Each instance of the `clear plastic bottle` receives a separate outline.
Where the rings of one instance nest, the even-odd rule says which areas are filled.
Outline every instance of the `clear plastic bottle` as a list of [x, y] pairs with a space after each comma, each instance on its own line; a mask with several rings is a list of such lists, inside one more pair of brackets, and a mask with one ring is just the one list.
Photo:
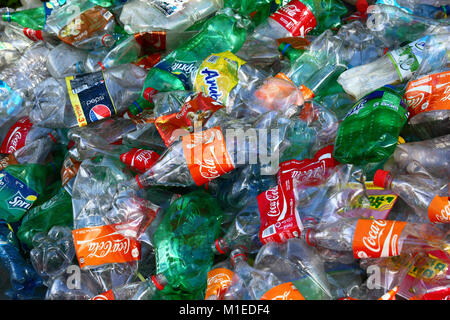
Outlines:
[[434, 177], [450, 180], [450, 134], [436, 138], [400, 144], [396, 148], [393, 155], [396, 166], [400, 169], [400, 173], [405, 174], [424, 173], [428, 173]]
[[158, 274], [151, 277], [151, 278], [144, 281], [128, 283], [110, 290], [94, 297], [90, 300], [150, 300], [155, 296], [157, 292], [163, 290], [167, 283], [167, 279], [162, 274]]
[[341, 74], [338, 78], [338, 82], [346, 92], [357, 99], [361, 98], [367, 94], [385, 85], [391, 85], [398, 84], [412, 77], [413, 73], [418, 69], [423, 57], [423, 51], [427, 38], [421, 38], [405, 46], [390, 52], [378, 59], [370, 63], [349, 69]]
[[419, 179], [419, 177], [413, 174], [392, 176], [389, 171], [377, 170], [374, 177], [374, 183], [376, 186], [391, 190], [397, 194], [425, 220], [434, 223], [450, 223], [450, 219], [449, 184], [437, 188], [436, 184], [431, 179]]
[[247, 257], [246, 252], [240, 249], [236, 249], [231, 252], [231, 263], [234, 268], [234, 274], [231, 283], [224, 296], [224, 300], [260, 300], [266, 292], [282, 283], [273, 273], [266, 271], [256, 269], [250, 266], [247, 261]]
[[161, 30], [184, 31], [196, 22], [211, 15], [223, 7], [223, 0], [173, 0], [165, 1], [157, 0], [153, 1], [137, 0], [133, 0], [125, 4], [119, 18], [124, 26], [126, 32], [131, 33], [154, 31]]
[[[147, 74], [146, 70], [132, 64], [125, 64], [117, 67], [98, 72], [68, 77], [64, 79], [48, 78], [40, 84], [35, 91], [34, 106], [30, 113], [30, 118], [35, 122], [51, 128], [69, 128], [77, 126], [84, 126], [90, 123], [109, 117], [126, 110], [129, 104], [137, 98]], [[70, 88], [67, 87], [70, 82]]]
[[374, 258], [397, 256], [404, 254], [419, 252], [427, 252], [435, 250], [443, 250], [448, 249], [448, 240], [444, 232], [430, 224], [411, 223], [399, 221], [350, 218], [345, 218], [330, 224], [320, 224], [313, 228], [307, 230], [302, 235], [309, 245], [314, 246], [327, 248], [332, 250], [353, 252], [355, 259]]

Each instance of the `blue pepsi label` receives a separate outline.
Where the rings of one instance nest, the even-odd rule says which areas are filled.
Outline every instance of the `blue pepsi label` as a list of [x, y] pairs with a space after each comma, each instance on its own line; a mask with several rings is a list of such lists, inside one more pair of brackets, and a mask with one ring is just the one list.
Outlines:
[[66, 81], [71, 102], [75, 112], [79, 126], [84, 126], [90, 123], [98, 121], [105, 118], [108, 118], [116, 114], [116, 110], [107, 88], [102, 71], [93, 73], [76, 76], [67, 77]]
[[27, 185], [4, 170], [0, 171], [0, 218], [4, 218], [9, 222], [14, 222], [14, 218], [21, 217], [25, 212], [29, 210], [38, 196], [38, 193], [31, 189]]

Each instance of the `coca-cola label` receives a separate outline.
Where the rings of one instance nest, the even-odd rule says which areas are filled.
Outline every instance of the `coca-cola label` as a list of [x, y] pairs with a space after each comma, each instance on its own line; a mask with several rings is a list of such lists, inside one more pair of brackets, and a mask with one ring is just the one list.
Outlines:
[[125, 237], [116, 231], [114, 225], [107, 225], [103, 226], [91, 227], [80, 229], [72, 230], [76, 253], [80, 267], [95, 266], [111, 263], [123, 263], [140, 260], [141, 252], [140, 243], [134, 239]]
[[261, 224], [259, 236], [262, 243], [275, 242], [281, 243], [291, 238], [299, 237], [302, 227], [301, 221], [295, 210], [295, 198], [292, 186], [292, 180], [287, 180], [282, 183], [258, 195], [257, 199], [261, 220]]
[[186, 134], [193, 132], [195, 123], [196, 122], [202, 125], [206, 123], [207, 121], [215, 112], [223, 107], [222, 103], [217, 102], [211, 97], [207, 96], [202, 93], [201, 92], [184, 104], [179, 112], [167, 115], [164, 115], [155, 119], [155, 126], [164, 142], [166, 146], [170, 146], [179, 136], [184, 130]]
[[156, 152], [149, 150], [134, 148], [129, 151], [123, 154], [120, 157], [121, 162], [125, 164], [135, 171], [139, 173], [143, 173], [152, 167], [154, 163], [158, 160], [159, 156]]
[[445, 197], [435, 196], [431, 202], [428, 208], [428, 216], [431, 222], [434, 223], [446, 223], [446, 224], [450, 223], [450, 202], [449, 197]]
[[446, 287], [444, 288], [440, 288], [436, 290], [433, 290], [424, 294], [421, 297], [420, 295], [420, 300], [450, 300], [450, 288]]
[[261, 298], [261, 300], [306, 300], [303, 296], [293, 284], [292, 282], [287, 282], [272, 288], [264, 294]]
[[185, 159], [193, 180], [198, 187], [218, 177], [233, 170], [234, 168], [231, 158], [227, 150], [224, 138], [220, 127], [215, 127], [204, 131], [196, 132], [182, 137], [182, 145]]
[[396, 256], [400, 255], [399, 248], [399, 238], [407, 222], [385, 220], [363, 219], [359, 219], [356, 226], [353, 241], [353, 254], [356, 259], [365, 258], [375, 258]]
[[215, 268], [217, 269], [210, 270], [207, 275], [207, 287], [205, 296], [205, 300], [212, 296], [216, 296], [220, 300], [222, 299], [227, 289], [230, 285], [234, 274], [231, 270], [224, 268]]
[[17, 160], [15, 158], [12, 154], [11, 154], [4, 156], [0, 156], [0, 170], [2, 170], [8, 166], [14, 164], [18, 164]]
[[404, 95], [404, 99], [408, 105], [408, 109], [410, 113], [409, 117], [411, 118], [420, 113], [438, 110], [450, 110], [450, 71], [439, 73], [425, 76], [413, 81], [409, 82]]
[[30, 39], [31, 40], [36, 42], [38, 41], [42, 41], [43, 39], [42, 35], [42, 31], [40, 30], [36, 30], [28, 28], [24, 28], [23, 31], [24, 35]]
[[20, 119], [13, 125], [11, 127], [6, 135], [0, 148], [0, 153], [7, 154], [11, 154], [24, 146], [26, 142], [26, 138], [33, 125], [28, 117], [24, 117]]
[[280, 168], [277, 176], [279, 184], [282, 180], [291, 179], [295, 179], [295, 185], [299, 184], [303, 186], [315, 186], [324, 182], [329, 176], [332, 168], [334, 168], [338, 163], [333, 157], [333, 145], [330, 145], [319, 150], [315, 155], [313, 159], [305, 159], [300, 161], [296, 160], [292, 160], [284, 162], [279, 165]]
[[316, 18], [309, 8], [304, 4], [298, 0], [292, 0], [286, 5], [280, 8], [269, 17], [276, 21], [289, 32], [292, 36], [297, 37], [305, 37], [307, 33], [308, 33], [316, 27], [317, 23]]
[[114, 294], [112, 290], [109, 290], [92, 298], [89, 300], [115, 300], [115, 298]]

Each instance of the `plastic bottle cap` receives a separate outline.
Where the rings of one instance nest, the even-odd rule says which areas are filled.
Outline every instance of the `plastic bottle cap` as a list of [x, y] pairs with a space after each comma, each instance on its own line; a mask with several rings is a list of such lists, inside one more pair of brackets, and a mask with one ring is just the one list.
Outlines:
[[381, 170], [377, 170], [375, 173], [373, 181], [374, 185], [378, 187], [384, 188], [385, 186], [387, 176], [391, 174], [390, 173], [389, 171]]
[[368, 4], [367, 0], [358, 0], [356, 3], [356, 7], [358, 12], [362, 13], [366, 13], [367, 12]]

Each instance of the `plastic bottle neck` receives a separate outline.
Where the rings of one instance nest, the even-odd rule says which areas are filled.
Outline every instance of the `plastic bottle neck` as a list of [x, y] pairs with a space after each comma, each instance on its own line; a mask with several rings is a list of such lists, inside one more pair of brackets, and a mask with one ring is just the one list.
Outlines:
[[158, 275], [153, 275], [151, 278], [152, 283], [154, 284], [156, 288], [160, 291], [164, 289], [168, 282], [166, 276], [165, 278], [164, 274], [156, 274]]
[[222, 238], [217, 238], [212, 246], [215, 253], [216, 254], [225, 254], [230, 250], [228, 245], [224, 239]]

